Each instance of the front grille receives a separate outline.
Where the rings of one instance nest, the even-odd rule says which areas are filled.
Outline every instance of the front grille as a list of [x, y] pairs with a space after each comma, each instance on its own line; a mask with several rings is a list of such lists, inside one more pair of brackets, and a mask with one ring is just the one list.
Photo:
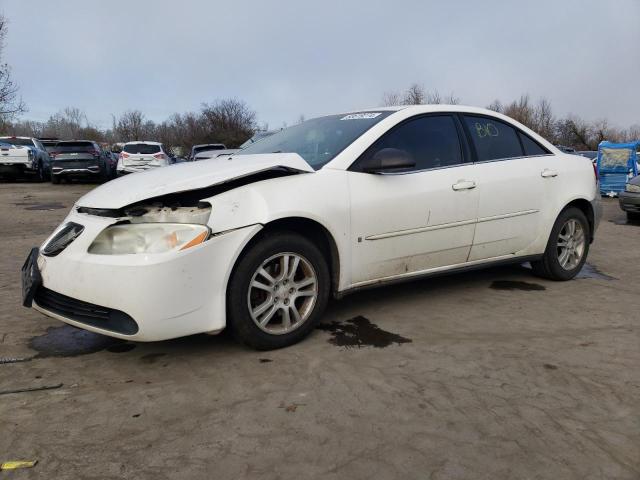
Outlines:
[[47, 243], [42, 250], [42, 254], [46, 256], [56, 256], [61, 252], [81, 234], [84, 229], [84, 226], [73, 222], [69, 222], [55, 235]]
[[132, 335], [137, 333], [139, 329], [137, 324], [132, 317], [121, 311], [96, 305], [69, 297], [53, 291], [44, 287], [40, 287], [36, 293], [34, 300], [37, 305], [46, 310], [61, 316], [87, 325], [125, 335]]

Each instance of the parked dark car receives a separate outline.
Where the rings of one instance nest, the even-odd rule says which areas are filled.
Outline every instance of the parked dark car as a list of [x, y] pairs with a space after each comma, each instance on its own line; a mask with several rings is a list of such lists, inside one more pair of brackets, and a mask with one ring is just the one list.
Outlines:
[[619, 204], [622, 210], [626, 212], [628, 220], [633, 221], [640, 221], [640, 175], [629, 180], [625, 186], [625, 190], [619, 193]]
[[52, 156], [51, 163], [51, 179], [52, 183], [60, 183], [61, 179], [67, 179], [80, 177], [102, 181], [106, 181], [111, 177], [110, 160], [110, 154], [93, 141], [74, 140], [72, 141], [62, 141], [57, 143], [50, 154]]

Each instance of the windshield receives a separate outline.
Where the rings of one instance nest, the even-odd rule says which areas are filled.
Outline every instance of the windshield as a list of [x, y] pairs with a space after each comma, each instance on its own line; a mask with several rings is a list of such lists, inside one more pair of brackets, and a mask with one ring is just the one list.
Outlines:
[[280, 131], [249, 146], [235, 154], [237, 155], [268, 153], [297, 153], [311, 166], [317, 170], [327, 163], [370, 128], [384, 118], [395, 112], [389, 111], [381, 112], [367, 112], [327, 116], [312, 119]]
[[34, 147], [34, 144], [32, 140], [27, 138], [17, 138], [3, 137], [5, 138], [0, 138], [0, 142], [7, 143], [12, 145], [23, 146], [27, 146]]
[[240, 149], [243, 149], [252, 144], [255, 143], [260, 140], [269, 136], [273, 135], [275, 132], [271, 131], [264, 131], [262, 132], [258, 132], [252, 137], [239, 146]]
[[135, 143], [137, 144], [126, 144], [123, 149], [124, 152], [132, 154], [153, 154], [161, 152], [159, 145], [151, 144]]
[[83, 142], [80, 141], [76, 142], [60, 142], [55, 146], [54, 151], [61, 152], [87, 152], [95, 150], [93, 143], [89, 142]]

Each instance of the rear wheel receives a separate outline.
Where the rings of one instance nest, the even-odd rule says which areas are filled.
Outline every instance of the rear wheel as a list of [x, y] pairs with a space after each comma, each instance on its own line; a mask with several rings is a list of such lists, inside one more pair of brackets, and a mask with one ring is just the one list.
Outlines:
[[640, 221], [640, 212], [626, 212], [628, 221]]
[[60, 176], [58, 175], [53, 175], [52, 173], [51, 178], [51, 182], [54, 184], [59, 184], [60, 182]]
[[261, 350], [277, 349], [297, 343], [310, 333], [322, 315], [328, 299], [330, 286], [329, 273], [326, 261], [317, 246], [307, 239], [295, 233], [281, 232], [264, 238], [249, 249], [239, 261], [229, 282], [227, 297], [229, 325], [237, 338], [246, 345]]
[[543, 258], [532, 263], [533, 270], [536, 275], [553, 280], [564, 281], [572, 279], [582, 268], [586, 260], [589, 250], [590, 228], [585, 214], [579, 208], [571, 207], [566, 209], [558, 216], [551, 233]]

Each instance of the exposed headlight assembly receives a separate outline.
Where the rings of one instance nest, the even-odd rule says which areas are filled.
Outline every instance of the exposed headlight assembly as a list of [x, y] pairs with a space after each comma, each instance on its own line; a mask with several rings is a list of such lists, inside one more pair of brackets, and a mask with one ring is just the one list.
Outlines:
[[144, 254], [161, 253], [184, 250], [206, 241], [210, 234], [210, 230], [207, 226], [192, 224], [162, 223], [141, 223], [139, 224], [128, 224], [114, 225], [107, 228], [100, 233], [89, 247], [89, 253], [107, 255]]
[[630, 184], [632, 183], [627, 183], [625, 186], [625, 191], [631, 193], [640, 193], [640, 185]]

